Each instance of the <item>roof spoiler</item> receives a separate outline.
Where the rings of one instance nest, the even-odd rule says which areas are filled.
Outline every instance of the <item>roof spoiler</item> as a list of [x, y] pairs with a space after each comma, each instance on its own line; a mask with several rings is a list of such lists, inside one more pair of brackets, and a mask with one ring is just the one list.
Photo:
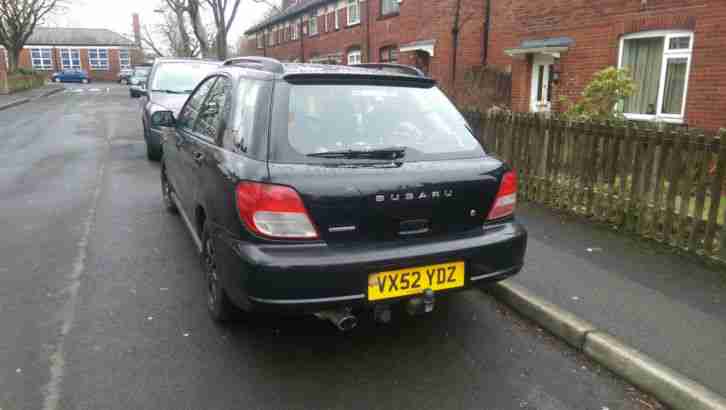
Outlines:
[[230, 58], [223, 62], [223, 66], [230, 66], [232, 65], [266, 71], [273, 73], [283, 73], [284, 69], [281, 62], [273, 58], [250, 56], [248, 57], [242, 57]]
[[371, 69], [376, 69], [381, 71], [399, 74], [410, 75], [420, 77], [426, 77], [425, 73], [421, 70], [415, 67], [407, 65], [400, 64], [384, 63], [363, 63], [361, 64], [355, 64], [354, 67], [359, 67]]

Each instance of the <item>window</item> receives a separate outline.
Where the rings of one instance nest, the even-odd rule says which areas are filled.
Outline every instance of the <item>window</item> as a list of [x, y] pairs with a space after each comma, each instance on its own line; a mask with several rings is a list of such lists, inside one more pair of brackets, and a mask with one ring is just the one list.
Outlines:
[[309, 28], [308, 33], [309, 31], [309, 36], [313, 36], [317, 34], [318, 34], [318, 19], [316, 15], [315, 14], [310, 17], [309, 24]]
[[659, 119], [679, 121], [683, 119], [691, 60], [693, 36], [691, 32], [651, 32], [626, 36], [621, 41], [620, 67], [627, 68], [637, 85], [636, 93], [624, 101], [623, 111], [627, 117], [632, 119], [651, 120]]
[[241, 80], [237, 97], [238, 106], [237, 117], [235, 123], [233, 135], [232, 145], [243, 152], [247, 152], [247, 147], [251, 144], [254, 137], [253, 130], [259, 97], [263, 86], [263, 82], [251, 80]]
[[268, 41], [268, 46], [274, 46], [274, 38], [271, 32], [267, 31], [266, 34]]
[[193, 128], [194, 133], [212, 143], [216, 142], [220, 134], [224, 127], [228, 109], [227, 99], [231, 85], [231, 81], [224, 77], [218, 77], [218, 79], [210, 89], [204, 102], [198, 112]]
[[91, 48], [88, 49], [89, 61], [90, 68], [93, 70], [108, 70], [109, 66], [108, 61], [108, 49]]
[[334, 21], [335, 29], [335, 30], [339, 30], [340, 28], [340, 10], [338, 10], [336, 9], [334, 13], [335, 14], [334, 18], [335, 22]]
[[32, 68], [38, 70], [50, 70], [53, 68], [52, 55], [52, 50], [49, 48], [31, 48], [30, 51], [31, 56]]
[[354, 25], [360, 23], [359, 6], [358, 0], [348, 0], [347, 11], [347, 25]]
[[349, 51], [348, 56], [348, 65], [359, 64], [361, 63], [361, 51], [358, 49], [353, 50]]
[[[485, 154], [472, 132], [468, 131], [466, 121], [446, 96], [436, 87], [425, 88], [351, 84], [317, 85], [292, 85], [289, 90], [289, 98], [280, 98], [276, 103], [286, 106], [289, 121], [273, 126], [270, 160], [284, 162], [330, 162], [330, 159], [306, 157], [307, 154], [349, 150], [363, 150], [393, 147], [407, 147], [405, 161], [423, 161], [436, 159], [479, 158]], [[346, 159], [335, 159], [338, 163]]]
[[291, 36], [291, 40], [297, 40], [298, 38], [299, 28], [299, 24], [297, 23], [293, 23], [291, 27], [292, 27]]
[[257, 48], [260, 49], [264, 48], [264, 35], [260, 33], [258, 33], [257, 36]]
[[380, 62], [385, 63], [398, 63], [398, 48], [394, 46], [387, 47], [381, 48], [380, 53]]
[[127, 49], [120, 49], [119, 52], [120, 68], [122, 69], [126, 69], [131, 68], [130, 51]]
[[381, 0], [381, 15], [383, 15], [394, 14], [399, 12], [399, 1], [397, 0]]
[[61, 61], [61, 65], [63, 69], [81, 69], [80, 53], [80, 49], [59, 49], [59, 53]]
[[216, 80], [216, 77], [212, 77], [207, 80], [201, 85], [198, 88], [194, 94], [190, 96], [183, 108], [179, 116], [178, 123], [180, 127], [191, 131], [197, 118], [197, 115], [208, 93]]

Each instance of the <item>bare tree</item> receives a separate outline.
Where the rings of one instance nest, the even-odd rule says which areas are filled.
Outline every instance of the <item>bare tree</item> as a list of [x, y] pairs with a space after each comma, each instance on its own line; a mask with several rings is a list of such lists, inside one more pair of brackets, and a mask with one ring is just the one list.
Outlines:
[[[179, 56], [190, 57], [194, 56], [192, 40], [187, 30], [187, 26], [185, 17], [186, 7], [186, 0], [166, 0], [166, 4], [169, 6], [170, 10], [165, 16], [166, 28], [171, 28], [175, 31], [165, 30], [165, 34], [174, 50], [174, 54]], [[174, 31], [178, 34], [174, 36]], [[175, 25], [176, 23], [176, 27], [169, 27]]]
[[148, 26], [144, 25], [143, 30], [141, 34], [141, 40], [144, 45], [152, 50], [157, 57], [162, 57], [166, 56], [161, 47], [155, 42], [154, 37], [150, 32]]
[[19, 57], [24, 45], [32, 34], [38, 24], [50, 13], [56, 10], [67, 2], [64, 0], [0, 0], [0, 44], [4, 46], [8, 52], [8, 62], [10, 71], [16, 71], [18, 67]]
[[[217, 56], [220, 60], [224, 60], [227, 58], [228, 50], [227, 41], [228, 33], [236, 16], [241, 0], [206, 0], [206, 2], [211, 8], [216, 28], [216, 39], [215, 43], [217, 51]], [[191, 2], [198, 1], [200, 0], [189, 0]]]
[[210, 36], [206, 27], [203, 22], [202, 15], [202, 5], [200, 4], [200, 0], [183, 0], [186, 6], [185, 10], [189, 14], [194, 34], [199, 44], [201, 56], [206, 58], [210, 56]]

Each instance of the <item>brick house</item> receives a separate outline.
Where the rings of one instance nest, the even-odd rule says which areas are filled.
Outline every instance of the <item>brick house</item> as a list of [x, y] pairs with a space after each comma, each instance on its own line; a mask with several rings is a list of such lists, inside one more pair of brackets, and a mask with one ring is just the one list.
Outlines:
[[[282, 12], [247, 30], [242, 46], [244, 54], [269, 56], [288, 61], [347, 63], [392, 61], [419, 66], [449, 91], [467, 87], [464, 80], [466, 71], [483, 67], [511, 73], [511, 108], [516, 111], [562, 111], [561, 96], [576, 100], [595, 72], [609, 66], [628, 67], [638, 86], [638, 93], [623, 103], [626, 116], [631, 119], [664, 121], [708, 129], [726, 126], [726, 49], [723, 45], [726, 38], [726, 2], [721, 0], [358, 0], [284, 0]], [[458, 31], [455, 27], [456, 4], [460, 4]]]
[[[116, 81], [120, 70], [142, 62], [143, 54], [135, 42], [108, 29], [58, 28], [37, 27], [26, 43], [20, 55], [18, 67], [51, 73], [65, 69], [82, 69], [89, 73], [91, 79], [99, 81]], [[7, 50], [0, 49], [0, 60], [7, 61]], [[3, 69], [7, 64], [3, 62]]]
[[726, 51], [723, 45], [726, 38], [726, 2], [719, 0], [517, 0], [500, 1], [495, 0], [492, 4], [490, 47], [492, 51], [489, 63], [512, 71], [512, 108], [518, 111], [561, 110], [560, 95], [576, 99], [596, 71], [609, 66], [628, 67], [638, 85], [638, 92], [623, 105], [626, 116], [633, 119], [665, 121], [708, 129], [726, 126]]
[[458, 68], [454, 70], [453, 59], [454, 38], [452, 31], [457, 0], [439, 0], [431, 2], [416, 0], [284, 0], [282, 12], [245, 31], [246, 37], [241, 40], [241, 53], [248, 55], [265, 55], [285, 61], [295, 61], [348, 64], [363, 62], [396, 62], [417, 66], [438, 80], [445, 88], [454, 83], [465, 67], [482, 64], [481, 51], [484, 14], [483, 0], [460, 0], [460, 14], [465, 17], [456, 41]]

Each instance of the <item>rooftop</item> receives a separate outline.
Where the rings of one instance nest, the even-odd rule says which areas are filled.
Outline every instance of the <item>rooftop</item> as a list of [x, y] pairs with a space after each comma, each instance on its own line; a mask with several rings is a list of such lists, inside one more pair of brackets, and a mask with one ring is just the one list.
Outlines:
[[312, 8], [331, 2], [333, 0], [300, 0], [299, 2], [272, 16], [246, 30], [244, 34], [249, 35], [254, 33], [269, 26], [285, 20], [291, 17], [304, 12]]
[[26, 43], [28, 45], [67, 46], [111, 46], [134, 47], [135, 43], [129, 39], [117, 33], [107, 29], [66, 28], [37, 27]]

